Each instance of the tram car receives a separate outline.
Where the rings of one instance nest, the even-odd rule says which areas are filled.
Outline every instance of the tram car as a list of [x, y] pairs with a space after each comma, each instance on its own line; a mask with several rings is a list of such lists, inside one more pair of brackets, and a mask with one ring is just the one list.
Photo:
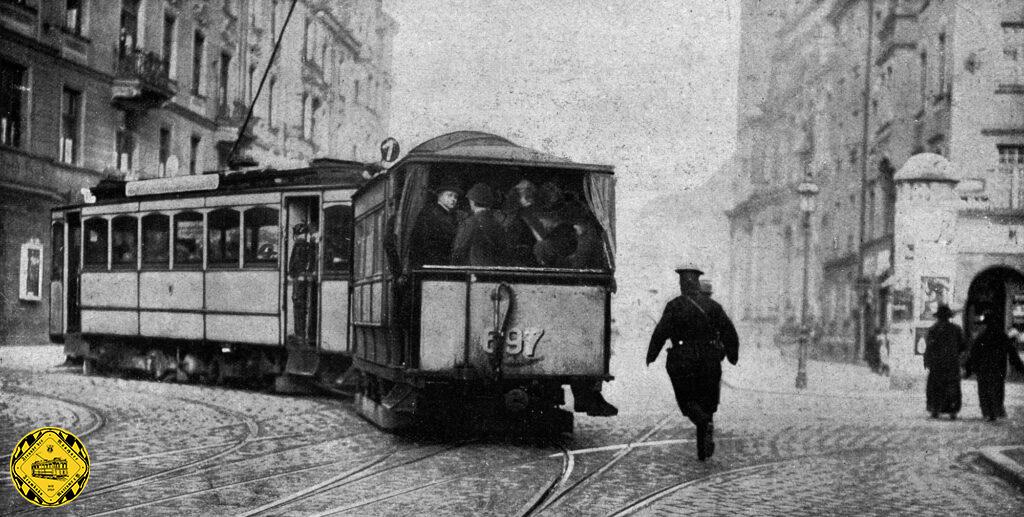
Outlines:
[[[352, 294], [350, 316], [353, 367], [361, 374], [361, 387], [356, 397], [357, 412], [382, 428], [401, 428], [429, 418], [452, 422], [476, 419], [514, 424], [541, 420], [548, 430], [572, 432], [572, 413], [561, 410], [565, 385], [593, 386], [612, 379], [609, 374], [611, 302], [614, 285], [614, 178], [611, 166], [576, 163], [514, 144], [505, 138], [481, 132], [455, 132], [431, 139], [416, 147], [386, 172], [375, 176], [352, 196], [354, 223]], [[439, 239], [442, 229], [429, 215], [447, 192], [454, 192], [458, 200], [453, 210], [459, 222], [455, 238]]]
[[218, 382], [233, 377], [265, 381], [346, 368], [350, 359], [348, 318], [351, 262], [352, 195], [368, 178], [365, 164], [320, 158], [306, 168], [283, 170], [261, 168], [127, 182], [106, 180], [93, 189], [94, 202], [52, 210], [52, 260], [49, 328], [51, 341], [63, 343], [69, 359], [82, 361], [86, 374], [101, 370], [143, 370], [156, 377]]
[[32, 473], [32, 477], [36, 478], [57, 480], [68, 478], [67, 469], [67, 461], [61, 458], [53, 458], [55, 459], [37, 460], [31, 464]]

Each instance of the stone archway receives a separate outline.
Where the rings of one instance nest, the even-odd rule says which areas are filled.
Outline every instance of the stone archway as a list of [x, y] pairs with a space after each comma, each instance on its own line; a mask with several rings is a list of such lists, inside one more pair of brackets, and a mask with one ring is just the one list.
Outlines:
[[[977, 325], [974, 318], [978, 315], [978, 307], [982, 304], [991, 304], [995, 309], [995, 324], [1004, 328], [1008, 331], [1012, 326], [1024, 331], [1024, 319], [1019, 318], [1015, 321], [1013, 317], [1013, 310], [1015, 305], [1024, 305], [1024, 274], [1013, 268], [1005, 266], [996, 266], [981, 271], [971, 281], [963, 313], [963, 327], [967, 336], [972, 337], [977, 331]], [[1008, 379], [1018, 381], [1024, 380], [1023, 376], [1011, 369], [1008, 372]]]

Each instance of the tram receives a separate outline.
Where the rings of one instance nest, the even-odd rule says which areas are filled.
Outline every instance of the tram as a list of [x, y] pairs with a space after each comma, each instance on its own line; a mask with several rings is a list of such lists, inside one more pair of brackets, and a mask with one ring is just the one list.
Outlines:
[[[51, 341], [63, 343], [69, 359], [82, 361], [85, 373], [106, 369], [139, 369], [159, 378], [169, 377], [220, 382], [231, 377], [254, 379], [287, 379], [289, 374], [308, 375], [331, 369], [344, 371], [349, 362], [348, 309], [351, 263], [352, 193], [367, 180], [366, 164], [320, 158], [306, 168], [283, 170], [261, 168], [127, 182], [105, 180], [92, 190], [95, 202], [52, 210], [52, 259], [49, 330]], [[309, 253], [301, 272], [285, 260], [302, 239]]]
[[[493, 422], [519, 423], [543, 420], [547, 429], [572, 432], [572, 413], [561, 410], [564, 385], [591, 385], [613, 379], [609, 373], [611, 300], [614, 284], [614, 178], [611, 166], [576, 163], [514, 144], [505, 138], [487, 133], [463, 131], [435, 137], [414, 148], [385, 173], [377, 175], [353, 195], [354, 237], [350, 320], [353, 367], [361, 376], [356, 411], [382, 428], [399, 428], [427, 418], [451, 422], [477, 418]], [[455, 258], [424, 263], [425, 250], [417, 248], [417, 221], [443, 189], [492, 192], [491, 215], [506, 231], [507, 252], [482, 262]], [[481, 204], [461, 196], [455, 211], [478, 211]], [[527, 230], [517, 243], [512, 229], [517, 223]]]

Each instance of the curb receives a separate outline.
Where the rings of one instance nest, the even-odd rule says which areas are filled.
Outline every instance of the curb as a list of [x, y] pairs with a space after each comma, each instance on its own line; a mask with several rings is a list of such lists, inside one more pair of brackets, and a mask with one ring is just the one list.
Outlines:
[[1023, 446], [995, 446], [983, 447], [980, 449], [981, 457], [995, 468], [997, 474], [1002, 478], [1014, 485], [1020, 490], [1024, 490], [1024, 465], [1020, 464], [1003, 453], [1005, 450], [1019, 449]]

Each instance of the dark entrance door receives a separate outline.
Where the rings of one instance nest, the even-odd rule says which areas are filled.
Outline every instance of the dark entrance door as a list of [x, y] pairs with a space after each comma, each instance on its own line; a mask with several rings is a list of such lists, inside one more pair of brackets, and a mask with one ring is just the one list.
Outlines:
[[67, 295], [67, 333], [81, 333], [80, 285], [79, 287], [81, 259], [81, 220], [79, 212], [67, 213], [68, 242], [66, 291]]

